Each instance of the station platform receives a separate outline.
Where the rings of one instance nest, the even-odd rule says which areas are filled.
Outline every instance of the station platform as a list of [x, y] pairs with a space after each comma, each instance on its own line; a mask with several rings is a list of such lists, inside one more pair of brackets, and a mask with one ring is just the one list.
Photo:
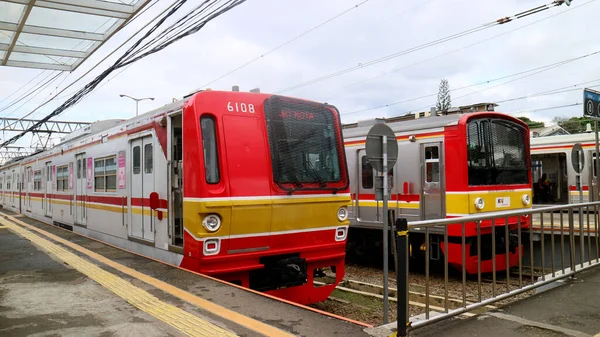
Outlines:
[[[470, 318], [454, 318], [439, 322], [410, 332], [409, 337], [456, 337], [469, 336], [502, 337], [515, 336], [540, 337], [544, 336], [553, 337], [565, 336], [582, 337], [600, 337], [600, 267], [577, 274], [574, 279], [565, 279], [556, 283], [557, 286], [511, 304]], [[396, 322], [387, 325], [365, 330], [374, 336], [390, 336], [390, 330], [395, 330]]]
[[269, 296], [143, 257], [54, 226], [49, 225], [0, 209], [0, 336], [235, 336], [369, 336], [364, 330], [370, 325], [334, 316], [311, 308], [286, 302]]

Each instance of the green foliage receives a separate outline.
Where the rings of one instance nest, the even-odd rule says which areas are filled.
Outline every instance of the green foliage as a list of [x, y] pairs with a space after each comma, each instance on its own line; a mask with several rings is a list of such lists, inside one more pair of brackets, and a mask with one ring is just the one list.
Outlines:
[[451, 98], [448, 80], [444, 79], [442, 79], [440, 83], [437, 99], [436, 106], [436, 110], [438, 111], [447, 112], [448, 109], [451, 108]]
[[540, 128], [545, 127], [545, 126], [544, 122], [533, 121], [528, 118], [523, 116], [524, 117], [516, 117], [519, 119], [524, 122], [528, 125], [530, 129], [536, 128]]
[[579, 133], [585, 133], [587, 123], [590, 123], [593, 128], [594, 120], [586, 117], [574, 117], [568, 118], [564, 117], [560, 117], [556, 116], [553, 120], [558, 125], [564, 129], [568, 132], [572, 134]]

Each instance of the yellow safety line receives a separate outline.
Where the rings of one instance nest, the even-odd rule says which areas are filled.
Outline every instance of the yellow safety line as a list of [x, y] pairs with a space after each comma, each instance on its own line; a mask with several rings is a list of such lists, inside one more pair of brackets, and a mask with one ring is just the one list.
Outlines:
[[34, 243], [43, 249], [51, 253], [64, 262], [129, 302], [133, 305], [170, 325], [185, 334], [191, 336], [237, 336], [236, 334], [202, 319], [177, 307], [162, 301], [144, 290], [135, 286], [123, 279], [93, 264], [57, 245], [36, 235], [29, 231], [16, 225], [8, 223], [5, 219], [1, 220], [8, 228]]
[[199, 297], [165, 282], [159, 280], [120, 264], [60, 237], [25, 223], [8, 215], [4, 215], [4, 217], [27, 228], [37, 232], [51, 239], [67, 246], [92, 258], [123, 273], [133, 277], [205, 310], [263, 335], [271, 337], [289, 337], [293, 335], [272, 326], [233, 311]]
[[9, 228], [6, 226], [0, 226], [0, 229]]

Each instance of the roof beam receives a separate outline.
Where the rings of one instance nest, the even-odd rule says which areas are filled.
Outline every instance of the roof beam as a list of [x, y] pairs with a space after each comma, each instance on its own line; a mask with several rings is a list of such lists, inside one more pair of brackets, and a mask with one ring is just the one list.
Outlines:
[[[111, 6], [112, 4], [104, 1], [92, 0], [82, 0], [83, 6], [79, 1], [71, 0], [40, 0], [36, 2], [35, 6], [49, 9], [53, 9], [78, 13], [88, 14], [109, 17], [124, 19], [128, 19], [133, 11], [133, 6], [129, 5], [114, 4], [116, 6]], [[30, 0], [6, 0], [4, 1], [27, 5]]]
[[[103, 41], [104, 37], [103, 34], [83, 32], [84, 31], [78, 31], [59, 29], [43, 27], [24, 25], [21, 30], [22, 33], [26, 33], [40, 35], [53, 36], [57, 37], [77, 39], [97, 41]], [[18, 25], [16, 24], [0, 21], [0, 30], [3, 30], [15, 32], [18, 30]]]
[[[34, 54], [47, 55], [59, 56], [77, 58], [84, 58], [87, 56], [85, 52], [74, 51], [61, 49], [43, 48], [39, 47], [19, 46], [14, 46], [13, 51], [18, 52]], [[0, 51], [6, 51], [9, 49], [9, 45], [0, 43]]]
[[[6, 66], [20, 67], [25, 68], [44, 69], [62, 71], [70, 71], [72, 70], [71, 66], [65, 65], [38, 62], [16, 61], [11, 60], [11, 61], [4, 62]], [[5, 56], [4, 61], [8, 60]]]
[[12, 51], [18, 39], [22, 29], [34, 5], [36, 0], [29, 0], [27, 6], [24, 10], [19, 21], [17, 29], [13, 35], [12, 39], [7, 50], [6, 51], [2, 65], [6, 65]]
[[79, 7], [83, 7], [93, 9], [101, 10], [105, 10], [124, 13], [129, 14], [133, 13], [134, 9], [132, 5], [125, 4], [98, 0], [48, 0], [46, 1], [58, 4], [69, 5]]
[[[91, 124], [87, 122], [65, 121], [46, 121], [33, 133], [70, 133]], [[40, 120], [0, 117], [0, 131], [26, 131]]]

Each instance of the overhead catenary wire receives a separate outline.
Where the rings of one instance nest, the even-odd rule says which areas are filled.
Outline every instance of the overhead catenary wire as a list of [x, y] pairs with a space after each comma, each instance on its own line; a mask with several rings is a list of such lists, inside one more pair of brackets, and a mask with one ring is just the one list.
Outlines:
[[[63, 74], [63, 72], [51, 72], [34, 86], [31, 90], [22, 94], [16, 99], [7, 105], [0, 109], [0, 113], [5, 111], [15, 105], [22, 101], [28, 97], [30, 101], [32, 97], [34, 97], [41, 92], [39, 91], [42, 90], [48, 86], [52, 82], [56, 80], [59, 76]], [[12, 113], [8, 114], [11, 115]]]
[[[521, 75], [525, 75], [497, 85], [495, 87], [523, 79], [570, 63], [600, 54], [600, 50], [594, 52], [575, 57], [550, 64], [503, 76], [456, 88], [448, 90], [451, 92], [470, 88], [487, 84], [501, 80]], [[420, 96], [384, 104], [368, 108], [361, 109], [341, 114], [343, 116], [389, 107], [400, 104], [436, 96], [437, 92]], [[454, 98], [455, 100], [493, 88], [492, 86], [478, 91]], [[416, 109], [417, 111], [429, 107], [429, 105], [422, 108]]]
[[43, 74], [47, 70], [44, 70], [40, 72], [34, 77], [26, 83], [14, 91], [10, 94], [6, 96], [1, 100], [0, 99], [0, 104], [4, 103], [7, 100], [21, 90], [27, 86], [36, 79]]
[[[562, 5], [565, 0], [556, 0], [548, 4], [520, 13], [483, 24], [473, 28], [469, 29], [435, 40], [410, 48], [375, 59], [325, 75], [276, 91], [275, 93], [279, 94], [290, 91], [342, 75], [396, 58], [405, 55], [456, 39], [465, 36], [497, 26], [502, 25], [541, 11], [553, 7]], [[592, 0], [590, 2], [597, 1]], [[545, 7], [545, 9], [540, 8]]]
[[380, 77], [426, 63], [457, 52], [464, 50], [489, 41], [512, 33], [516, 31], [536, 24], [566, 13], [570, 11], [588, 4], [596, 0], [593, 0], [571, 8], [561, 12], [556, 13], [513, 29], [478, 41], [474, 43], [463, 46], [459, 48], [448, 51], [430, 58], [424, 59], [414, 63], [387, 71], [383, 73], [364, 79], [356, 81], [352, 83], [329, 89], [325, 89], [321, 91], [322, 93], [335, 91], [341, 89], [353, 86], [376, 79]]
[[[95, 64], [83, 74], [78, 77], [78, 78], [62, 89], [55, 94], [47, 100], [38, 106], [28, 113], [21, 117], [21, 119], [25, 119], [55, 99], [61, 94], [69, 88], [76, 84], [105, 61], [122, 47], [130, 41], [138, 34], [170, 9], [181, 0], [176, 0], [172, 3], [156, 16], [150, 20], [136, 32], [133, 34], [125, 41], [102, 59]], [[134, 20], [138, 18], [144, 12], [152, 6], [149, 6], [137, 15], [124, 26], [125, 27]], [[151, 4], [153, 5], [157, 3]]]
[[[216, 12], [208, 13], [202, 17], [195, 20], [195, 25], [175, 36], [167, 40], [149, 40], [153, 45], [151, 49], [139, 55], [137, 47], [143, 47], [147, 45], [144, 41], [158, 29], [162, 24], [185, 4], [188, 0], [180, 0], [152, 27], [121, 56], [115, 63], [86, 85], [52, 112], [32, 125], [26, 130], [0, 144], [0, 148], [5, 147], [19, 139], [28, 132], [34, 131], [50, 119], [58, 115], [81, 100], [85, 96], [96, 88], [100, 82], [117, 69], [124, 67], [145, 57], [163, 49], [175, 42], [198, 31], [213, 19], [221, 15], [245, 2], [247, 0], [227, 0], [223, 1], [226, 5]], [[213, 0], [207, 0], [202, 5], [213, 2]], [[168, 29], [173, 28], [172, 24]], [[188, 13], [184, 18], [189, 15]]]
[[202, 85], [201, 88], [206, 87], [238, 71], [274, 52], [286, 46], [316, 30], [320, 28], [351, 11], [368, 2], [370, 0], [363, 0], [362, 2], [358, 3], [347, 9], [326, 20], [294, 37], [284, 42], [262, 54], [248, 61], [220, 76]]

